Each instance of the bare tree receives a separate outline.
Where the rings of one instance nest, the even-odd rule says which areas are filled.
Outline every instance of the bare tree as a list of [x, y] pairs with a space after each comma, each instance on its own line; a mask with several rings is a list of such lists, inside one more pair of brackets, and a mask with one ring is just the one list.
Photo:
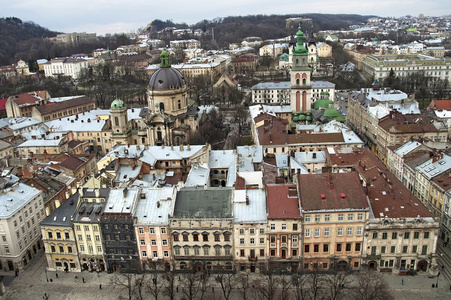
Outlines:
[[351, 294], [354, 299], [363, 300], [390, 300], [395, 299], [390, 292], [388, 285], [380, 273], [372, 271], [362, 271], [357, 277], [356, 281]]
[[114, 285], [126, 290], [127, 294], [127, 297], [123, 298], [121, 294], [118, 299], [125, 299], [132, 300], [134, 294], [135, 282], [135, 278], [136, 274], [128, 273], [116, 273], [111, 279], [111, 283]]
[[206, 278], [205, 274], [201, 273], [189, 273], [184, 276], [182, 280], [182, 290], [181, 288], [182, 293], [186, 298], [190, 300], [199, 299], [203, 299], [206, 289]]
[[145, 289], [143, 289], [146, 284], [146, 279], [147, 281], [146, 274], [144, 273], [140, 275], [138, 275], [136, 276], [134, 286], [135, 286], [134, 290], [136, 293], [136, 297], [138, 300], [142, 300], [144, 299], [143, 290]]
[[158, 300], [159, 295], [162, 293], [163, 287], [164, 282], [162, 277], [159, 273], [157, 269], [151, 274], [151, 280], [147, 282], [147, 288], [153, 296], [154, 296], [155, 300]]
[[281, 274], [279, 282], [280, 282], [280, 287], [281, 291], [280, 295], [280, 299], [289, 299], [290, 297], [290, 292], [289, 292], [292, 285], [292, 281], [285, 274]]
[[163, 295], [167, 296], [170, 300], [174, 300], [175, 298], [175, 294], [174, 290], [175, 286], [175, 276], [172, 272], [168, 272], [164, 274], [163, 278], [165, 282], [165, 283], [163, 286], [163, 292], [162, 290]]
[[297, 273], [292, 275], [292, 281], [294, 288], [295, 299], [298, 300], [302, 300], [307, 299], [306, 294], [306, 290], [305, 290], [307, 286], [306, 283], [306, 279], [307, 279], [306, 275]]
[[231, 292], [232, 292], [235, 282], [235, 275], [236, 274], [233, 273], [229, 274], [220, 274], [215, 277], [215, 281], [218, 282], [221, 288], [223, 293], [224, 299], [229, 300]]
[[236, 282], [236, 286], [238, 294], [241, 296], [241, 299], [246, 300], [251, 299], [251, 285], [249, 282], [248, 276], [240, 274], [241, 275], [238, 275]]
[[254, 282], [261, 299], [263, 299], [270, 300], [275, 299], [276, 291], [280, 284], [279, 280], [273, 275], [273, 274], [270, 273], [263, 275], [256, 279]]
[[325, 289], [329, 291], [326, 292], [327, 296], [327, 299], [334, 300], [340, 300], [344, 298], [345, 294], [345, 289], [348, 288], [351, 282], [350, 277], [349, 279], [349, 274], [345, 272], [339, 272], [335, 274], [328, 274], [324, 276]]

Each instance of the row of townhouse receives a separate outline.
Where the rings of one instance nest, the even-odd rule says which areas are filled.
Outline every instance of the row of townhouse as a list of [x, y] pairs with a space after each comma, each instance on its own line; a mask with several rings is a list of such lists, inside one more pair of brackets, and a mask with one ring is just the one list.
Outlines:
[[254, 182], [261, 173], [251, 177], [245, 172], [238, 173], [235, 187], [177, 186], [104, 188], [95, 177], [41, 223], [42, 234], [50, 270], [81, 270], [138, 272], [155, 269], [159, 270], [221, 272], [229, 271], [256, 272], [276, 271], [295, 272], [318, 269], [323, 270], [358, 270], [365, 268], [404, 273], [411, 271], [437, 272], [436, 248], [439, 226], [433, 216], [388, 170], [368, 149], [329, 148], [327, 154], [331, 172], [316, 174], [297, 174], [293, 183], [259, 185]]
[[449, 186], [451, 183], [451, 157], [445, 148], [443, 152], [436, 149], [436, 145], [430, 142], [421, 140], [411, 140], [400, 146], [392, 148], [388, 150], [388, 156], [387, 167], [393, 170], [396, 176], [431, 212], [441, 223], [440, 237], [445, 242], [449, 242], [451, 235], [451, 229], [450, 190]]

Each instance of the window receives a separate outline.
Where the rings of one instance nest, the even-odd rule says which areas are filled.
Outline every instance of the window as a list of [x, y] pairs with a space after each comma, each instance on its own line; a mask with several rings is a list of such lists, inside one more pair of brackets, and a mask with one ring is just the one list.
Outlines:
[[151, 240], [151, 244], [152, 246], [156, 246], [156, 240]]
[[221, 241], [220, 240], [220, 235], [217, 233], [215, 233], [214, 236], [214, 240], [217, 242]]
[[81, 241], [83, 241], [83, 238], [81, 234], [78, 235], [78, 240]]
[[376, 255], [377, 251], [377, 246], [372, 246], [371, 249], [371, 255]]
[[167, 258], [168, 256], [169, 258], [169, 254], [168, 253], [170, 252], [167, 251], [163, 251], [163, 256]]
[[244, 238], [240, 238], [240, 245], [244, 245]]
[[297, 231], [298, 229], [298, 228], [297, 224], [293, 223], [295, 224], [292, 224], [293, 231]]
[[[89, 226], [87, 225], [85, 225], [84, 228], [85, 231], [89, 231]], [[116, 225], [115, 225], [116, 227], [118, 226]]]
[[362, 235], [362, 227], [357, 227], [356, 231], [356, 235]]
[[378, 233], [377, 232], [373, 232], [373, 239], [377, 239], [378, 237]]
[[149, 228], [149, 230], [150, 234], [154, 234], [155, 232], [154, 228]]
[[419, 239], [419, 234], [421, 233], [417, 232], [414, 232], [414, 239]]
[[407, 253], [408, 251], [408, 246], [403, 246], [402, 253]]
[[387, 235], [388, 236], [387, 232], [383, 232], [382, 234], [382, 238], [383, 240], [387, 239]]
[[386, 252], [386, 246], [382, 246], [381, 249], [381, 254], [385, 254]]
[[198, 238], [198, 234], [197, 233], [193, 233], [193, 241], [198, 241], [199, 239]]
[[427, 245], [423, 245], [422, 249], [422, 253], [420, 254], [424, 255], [427, 255], [427, 251], [428, 247]]
[[255, 229], [251, 228], [250, 230], [249, 228], [249, 234], [253, 235], [254, 233], [255, 235]]
[[246, 250], [242, 249], [240, 251], [240, 256], [243, 257], [245, 256], [245, 251]]
[[314, 246], [314, 251], [315, 253], [319, 252], [319, 246], [320, 245], [316, 244]]
[[189, 239], [188, 238], [188, 234], [183, 234], [183, 241], [188, 241]]
[[320, 229], [319, 228], [315, 228], [314, 236], [317, 237], [321, 236], [320, 235]]
[[330, 235], [330, 229], [328, 228], [324, 228], [324, 235], [325, 237], [329, 237]]
[[392, 235], [392, 239], [397, 239], [397, 232], [393, 232]]
[[260, 234], [264, 234], [265, 232], [263, 228], [260, 229]]
[[265, 256], [264, 249], [260, 249], [260, 256]]
[[336, 247], [337, 250], [335, 251], [340, 252], [342, 251], [342, 244], [337, 244]]
[[162, 241], [162, 245], [164, 246], [168, 246], [168, 243], [166, 239], [165, 239], [163, 240]]
[[69, 232], [66, 232], [64, 233], [65, 237], [66, 240], [70, 239], [70, 235]]
[[188, 247], [184, 247], [184, 254], [185, 256], [189, 256], [190, 254], [189, 248]]
[[275, 224], [270, 224], [270, 228], [272, 231], [275, 230]]
[[161, 228], [161, 234], [166, 234], [167, 230], [166, 232], [166, 228]]
[[329, 252], [329, 244], [323, 244], [323, 252]]
[[286, 230], [286, 224], [282, 224], [281, 228], [282, 226], [282, 230]]
[[85, 250], [84, 245], [80, 245], [80, 252], [85, 252]]
[[330, 220], [330, 215], [328, 214], [327, 213], [324, 217], [326, 222], [329, 222]]
[[361, 243], [356, 243], [355, 246], [355, 251], [360, 251], [361, 249]]
[[320, 218], [321, 220], [320, 216], [321, 215], [315, 215], [315, 222], [320, 222]]
[[418, 249], [417, 251], [418, 247], [418, 245], [417, 247], [416, 245], [412, 247], [412, 252], [413, 254], [417, 253]]
[[158, 252], [157, 251], [153, 251], [153, 257], [156, 258], [158, 257]]
[[395, 253], [396, 251], [396, 246], [391, 246], [390, 253]]
[[343, 228], [337, 228], [337, 235], [339, 236], [343, 236]]
[[305, 246], [304, 244], [304, 251], [305, 253], [309, 253], [310, 245], [306, 244]]
[[346, 251], [349, 252], [351, 251], [352, 243], [346, 243]]
[[348, 214], [348, 221], [352, 221], [353, 220], [354, 214]]
[[359, 220], [363, 220], [363, 213], [359, 213], [358, 216], [357, 220], [358, 219]]
[[311, 229], [307, 228], [305, 230], [305, 237], [310, 237], [310, 230]]
[[[49, 239], [53, 239], [53, 234], [50, 230], [48, 233], [48, 237]], [[21, 236], [20, 235], [18, 231], [17, 233], [17, 237]]]
[[411, 238], [410, 237], [410, 233], [409, 232], [405, 232], [404, 234], [404, 238], [407, 239]]
[[139, 234], [143, 234], [144, 233], [144, 229], [142, 228], [138, 228]]
[[173, 240], [175, 241], [179, 241], [179, 234], [175, 233], [173, 235]]
[[179, 247], [175, 247], [174, 250], [175, 255], [180, 255], [180, 248]]
[[305, 222], [310, 222], [310, 217], [311, 219], [310, 215], [306, 215], [305, 218]]
[[352, 236], [353, 234], [353, 228], [352, 227], [348, 227], [347, 230], [347, 236]]
[[292, 237], [292, 241], [293, 243], [297, 243], [298, 241], [298, 236], [297, 235], [293, 235]]
[[255, 244], [255, 239], [254, 238], [250, 238], [250, 244], [253, 245]]
[[344, 217], [344, 215], [343, 214], [339, 214], [338, 216], [338, 220], [341, 221], [343, 221]]
[[205, 233], [201, 235], [203, 236], [203, 241], [208, 241], [208, 235], [209, 234]]
[[424, 232], [424, 239], [428, 239], [429, 237], [429, 232]]
[[240, 235], [244, 235], [244, 230], [245, 229], [241, 228], [239, 230]]
[[146, 251], [142, 251], [142, 257], [147, 257], [147, 252]]
[[87, 234], [89, 235], [86, 235], [86, 239], [87, 241], [91, 241], [91, 235]]

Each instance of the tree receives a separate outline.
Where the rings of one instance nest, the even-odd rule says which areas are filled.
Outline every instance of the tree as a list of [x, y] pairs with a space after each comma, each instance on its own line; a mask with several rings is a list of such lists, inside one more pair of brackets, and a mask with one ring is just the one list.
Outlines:
[[247, 275], [243, 275], [241, 274], [237, 276], [236, 287], [237, 291], [240, 296], [242, 300], [246, 300], [251, 299], [251, 293], [252, 291], [250, 282], [249, 284], [249, 279]]
[[221, 288], [225, 300], [229, 300], [229, 298], [235, 284], [235, 275], [236, 274], [233, 273], [229, 274], [219, 274], [215, 277], [215, 281], [218, 282]]
[[162, 291], [163, 295], [167, 296], [170, 300], [174, 300], [175, 298], [175, 294], [174, 290], [175, 286], [175, 277], [173, 273], [171, 272], [166, 272], [163, 277], [165, 284], [163, 285], [163, 289]]
[[394, 299], [391, 293], [390, 293], [388, 285], [385, 281], [380, 273], [373, 271], [361, 271], [357, 277], [356, 281], [353, 286], [351, 290], [351, 294], [355, 300], [390, 300]]
[[203, 299], [206, 289], [206, 278], [205, 274], [198, 272], [200, 273], [189, 273], [184, 276], [182, 280], [181, 289], [182, 293], [186, 298], [190, 300], [199, 299]]
[[280, 284], [279, 280], [271, 273], [267, 273], [269, 274], [261, 275], [259, 279], [254, 280], [254, 284], [256, 287], [261, 299], [271, 300], [275, 299], [276, 291]]
[[157, 300], [163, 289], [163, 286], [164, 282], [159, 273], [157, 269], [156, 269], [152, 272], [151, 276], [151, 280], [147, 282], [147, 288], [155, 299], [156, 300]]
[[132, 300], [132, 298], [134, 294], [135, 282], [135, 278], [136, 274], [128, 273], [115, 273], [111, 279], [111, 283], [114, 285], [126, 290], [127, 296], [128, 297], [123, 298], [122, 295], [118, 295], [120, 299], [125, 299]]
[[351, 281], [348, 273], [344, 272], [338, 272], [335, 274], [328, 274], [324, 277], [325, 293], [327, 295], [327, 299], [334, 300], [339, 300], [344, 298], [345, 294], [345, 289], [349, 287]]

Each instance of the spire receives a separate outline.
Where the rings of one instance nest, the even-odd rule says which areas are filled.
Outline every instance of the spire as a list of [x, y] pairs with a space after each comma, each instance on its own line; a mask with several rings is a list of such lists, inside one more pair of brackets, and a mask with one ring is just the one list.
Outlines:
[[307, 49], [304, 47], [303, 42], [304, 35], [301, 29], [301, 24], [299, 23], [298, 31], [296, 34], [297, 43], [295, 48], [293, 52], [293, 55], [308, 55]]
[[169, 55], [165, 48], [163, 50], [160, 55], [160, 61], [161, 59], [160, 67], [165, 68], [166, 66], [166, 68], [171, 66], [169, 58]]

